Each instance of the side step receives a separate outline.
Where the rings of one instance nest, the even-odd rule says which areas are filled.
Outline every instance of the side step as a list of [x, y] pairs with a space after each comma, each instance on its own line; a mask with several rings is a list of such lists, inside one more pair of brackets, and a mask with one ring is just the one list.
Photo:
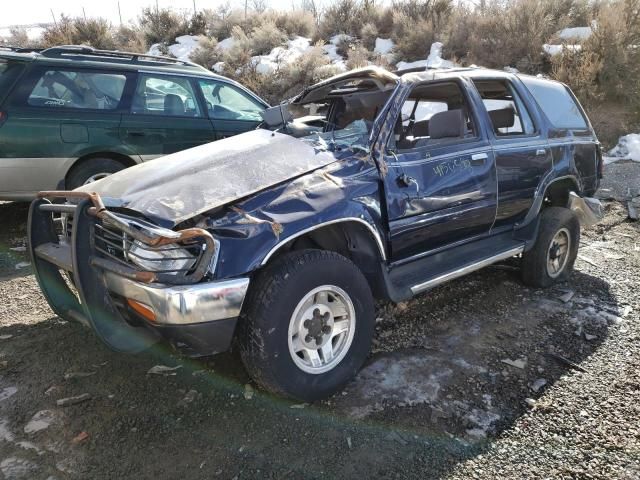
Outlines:
[[63, 245], [55, 243], [45, 243], [35, 247], [35, 255], [63, 270], [70, 272], [72, 272], [72, 262], [71, 247], [68, 245]]
[[506, 233], [483, 238], [469, 243], [454, 247], [401, 264], [392, 265], [386, 276], [386, 281], [389, 297], [396, 302], [404, 300], [435, 287], [443, 283], [465, 275], [497, 262], [510, 258], [523, 252], [525, 244], [522, 240], [514, 239], [511, 231]]

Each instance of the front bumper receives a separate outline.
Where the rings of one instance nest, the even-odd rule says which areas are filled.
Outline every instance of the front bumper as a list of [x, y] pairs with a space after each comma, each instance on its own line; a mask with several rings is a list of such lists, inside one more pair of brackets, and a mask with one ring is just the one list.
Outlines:
[[[249, 278], [239, 278], [219, 281], [196, 281], [192, 275], [184, 275], [178, 284], [169, 285], [159, 282], [160, 275], [145, 275], [150, 272], [137, 272], [122, 266], [115, 268], [97, 253], [95, 248], [94, 223], [98, 221], [95, 210], [88, 199], [81, 201], [73, 212], [74, 220], [71, 241], [61, 241], [54, 227], [52, 213], [54, 209], [70, 210], [74, 207], [53, 205], [42, 198], [32, 203], [29, 215], [29, 246], [38, 283], [52, 308], [60, 317], [80, 322], [91, 328], [102, 341], [116, 351], [133, 353], [143, 350], [163, 338], [185, 353], [192, 356], [212, 355], [229, 349], [235, 328], [249, 284]], [[135, 307], [140, 305], [151, 314], [143, 315]]]

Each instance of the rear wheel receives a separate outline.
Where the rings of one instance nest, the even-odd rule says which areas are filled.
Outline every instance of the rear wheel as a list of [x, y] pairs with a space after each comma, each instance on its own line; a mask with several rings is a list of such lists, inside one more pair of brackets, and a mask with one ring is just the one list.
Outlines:
[[354, 376], [368, 355], [374, 328], [374, 311], [372, 295], [365, 277], [351, 261], [337, 253], [317, 250], [302, 250], [285, 255], [257, 276], [252, 286], [241, 321], [239, 336], [241, 356], [248, 372], [256, 382], [269, 391], [306, 401], [322, 399], [336, 392]]
[[119, 161], [109, 158], [91, 158], [80, 163], [72, 168], [67, 177], [66, 186], [69, 189], [74, 189], [86, 184], [92, 183], [119, 171], [127, 167]]
[[566, 280], [571, 272], [577, 255], [580, 237], [580, 224], [576, 215], [570, 209], [559, 207], [549, 207], [541, 212], [540, 224], [537, 238], [533, 247], [523, 254], [522, 265], [522, 277], [525, 284], [535, 287], [547, 287], [558, 281]]

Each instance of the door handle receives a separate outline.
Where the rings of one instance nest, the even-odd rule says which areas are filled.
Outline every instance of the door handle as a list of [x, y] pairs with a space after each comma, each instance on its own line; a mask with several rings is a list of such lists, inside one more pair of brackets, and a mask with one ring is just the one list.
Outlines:
[[478, 166], [485, 164], [489, 156], [485, 153], [479, 153], [477, 154], [473, 154], [471, 157], [471, 165]]
[[537, 149], [536, 152], [536, 156], [543, 156], [547, 154], [547, 153], [546, 149]]

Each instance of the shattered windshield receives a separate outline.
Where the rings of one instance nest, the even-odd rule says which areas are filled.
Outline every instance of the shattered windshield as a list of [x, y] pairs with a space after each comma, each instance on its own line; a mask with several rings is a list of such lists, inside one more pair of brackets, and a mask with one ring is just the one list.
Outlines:
[[301, 138], [313, 142], [324, 149], [330, 151], [339, 151], [345, 149], [359, 150], [369, 152], [369, 136], [371, 124], [361, 118], [352, 122], [343, 128], [337, 130], [333, 129], [323, 132], [317, 132]]

